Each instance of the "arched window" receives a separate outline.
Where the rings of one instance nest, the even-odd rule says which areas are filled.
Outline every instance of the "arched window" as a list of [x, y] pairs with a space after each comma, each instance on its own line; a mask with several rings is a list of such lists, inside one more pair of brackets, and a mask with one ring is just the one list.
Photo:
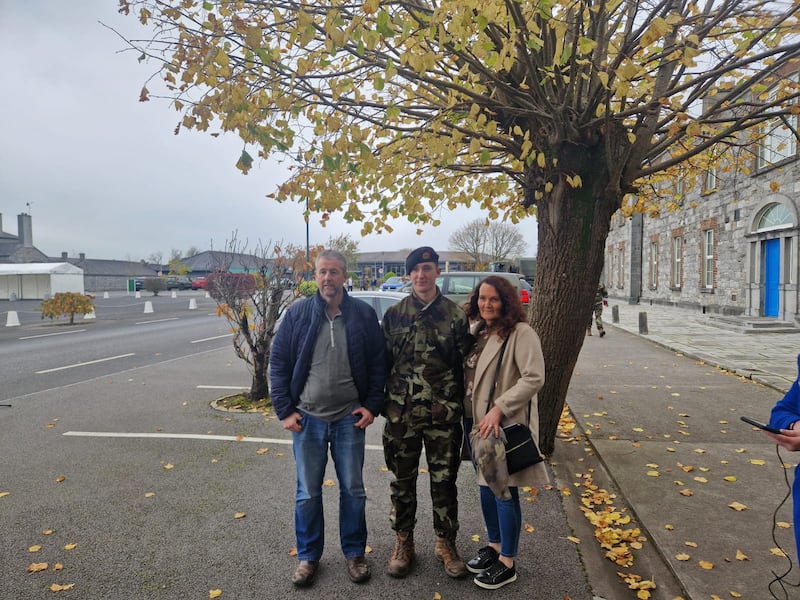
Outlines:
[[784, 226], [791, 226], [793, 222], [792, 214], [783, 204], [777, 203], [770, 206], [763, 211], [757, 222], [756, 230], [760, 231], [780, 228]]

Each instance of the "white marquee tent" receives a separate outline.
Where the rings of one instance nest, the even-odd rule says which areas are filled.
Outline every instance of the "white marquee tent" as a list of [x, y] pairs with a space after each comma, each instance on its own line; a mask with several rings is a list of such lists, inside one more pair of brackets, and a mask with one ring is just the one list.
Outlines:
[[21, 300], [44, 299], [53, 295], [58, 292], [71, 292], [84, 293], [84, 274], [82, 269], [69, 263], [35, 263], [13, 264], [0, 264], [0, 300], [7, 300], [14, 298]]

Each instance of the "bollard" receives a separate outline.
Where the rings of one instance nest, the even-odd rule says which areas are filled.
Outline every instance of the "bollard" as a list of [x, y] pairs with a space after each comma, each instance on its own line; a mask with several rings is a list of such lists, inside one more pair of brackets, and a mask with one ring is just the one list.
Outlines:
[[135, 298], [141, 298], [141, 293], [140, 291], [136, 291], [135, 294]]
[[619, 323], [619, 308], [616, 304], [612, 306], [612, 322], [615, 323]]
[[6, 327], [20, 326], [20, 322], [16, 311], [8, 311]]
[[18, 298], [16, 293], [15, 292], [11, 292], [9, 295], [9, 299], [8, 297], [9, 302], [12, 302], [17, 301]]
[[145, 314], [154, 312], [152, 302], [150, 301], [146, 301], [144, 307], [144, 312]]
[[647, 318], [647, 312], [638, 312], [639, 320], [639, 334], [647, 335], [649, 333], [648, 329]]
[[177, 298], [177, 293], [174, 289], [171, 293], [171, 298]]
[[196, 310], [197, 308], [196, 298], [191, 298], [189, 302], [189, 310]]
[[96, 314], [94, 308], [93, 310], [89, 312], [84, 314], [84, 318], [85, 320], [90, 319], [96, 319]]
[[209, 291], [208, 293], [206, 290], [205, 295], [204, 297], [206, 298], [210, 298], [210, 296]]
[[108, 291], [105, 291], [102, 298], [107, 299], [110, 297]]

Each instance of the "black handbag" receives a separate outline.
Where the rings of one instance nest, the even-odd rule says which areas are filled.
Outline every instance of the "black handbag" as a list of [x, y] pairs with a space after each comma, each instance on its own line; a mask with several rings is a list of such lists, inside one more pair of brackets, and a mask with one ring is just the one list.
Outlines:
[[[513, 423], [502, 428], [505, 436], [505, 457], [508, 473], [513, 474], [544, 461], [533, 439], [529, 426], [518, 423]], [[508, 340], [506, 339], [501, 347], [487, 406], [487, 413], [491, 409], [494, 399], [495, 390], [503, 357]], [[527, 423], [530, 419], [531, 401], [529, 401], [527, 411]]]

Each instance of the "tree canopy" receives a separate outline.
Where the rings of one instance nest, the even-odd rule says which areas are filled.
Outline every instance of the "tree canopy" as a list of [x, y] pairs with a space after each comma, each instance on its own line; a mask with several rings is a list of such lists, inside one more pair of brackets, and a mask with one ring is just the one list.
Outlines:
[[[752, 155], [760, 137], [777, 127], [797, 135], [798, 94], [797, 63], [800, 48], [797, 0], [505, 0], [275, 0], [120, 0], [120, 11], [135, 14], [150, 32], [142, 40], [128, 40], [142, 60], [159, 61], [160, 85], [152, 78], [141, 91], [140, 100], [167, 96], [182, 116], [176, 129], [238, 133], [245, 145], [236, 165], [246, 173], [255, 157], [290, 160], [291, 175], [270, 197], [305, 203], [324, 220], [332, 211], [342, 211], [346, 219], [362, 222], [362, 234], [391, 229], [391, 220], [403, 217], [418, 225], [439, 223], [439, 211], [477, 203], [492, 220], [502, 215], [513, 223], [536, 211], [538, 227], [537, 282], [530, 317], [542, 340], [548, 374], [540, 398], [543, 450], [548, 454], [590, 311], [590, 302], [603, 268], [603, 250], [612, 214], [654, 177], [680, 167], [691, 173], [712, 161], [726, 160], [725, 148], [736, 148]], [[630, 204], [641, 211], [647, 208], [638, 198]]]

